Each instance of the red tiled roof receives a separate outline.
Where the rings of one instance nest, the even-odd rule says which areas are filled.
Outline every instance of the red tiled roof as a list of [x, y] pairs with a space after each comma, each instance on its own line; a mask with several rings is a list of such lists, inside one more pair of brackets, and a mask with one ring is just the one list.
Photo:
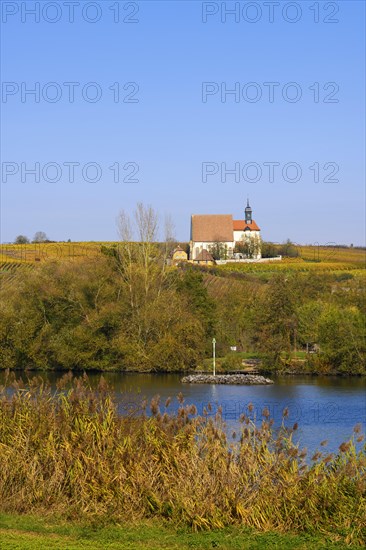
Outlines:
[[192, 215], [191, 220], [191, 239], [195, 242], [233, 242], [233, 221], [231, 215]]
[[245, 220], [233, 220], [233, 230], [236, 231], [244, 231], [246, 227], [253, 231], [260, 231], [260, 229], [254, 220], [253, 219], [251, 223], [246, 223]]

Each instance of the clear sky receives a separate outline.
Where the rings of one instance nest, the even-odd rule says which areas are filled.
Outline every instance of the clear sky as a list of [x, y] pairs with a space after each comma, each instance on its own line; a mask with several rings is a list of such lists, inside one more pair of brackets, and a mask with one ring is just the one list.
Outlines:
[[325, 243], [365, 244], [365, 106], [364, 101], [365, 5], [363, 1], [317, 2], [235, 2], [163, 1], [120, 2], [108, 1], [2, 2], [2, 121], [1, 242], [13, 241], [18, 234], [32, 235], [41, 229], [53, 240], [115, 240], [117, 236], [115, 220], [121, 207], [131, 213], [138, 201], [150, 204], [163, 216], [171, 213], [179, 241], [189, 240], [190, 216], [194, 213], [233, 214], [235, 218], [242, 218], [247, 196], [264, 239], [280, 243], [288, 237], [298, 243]]

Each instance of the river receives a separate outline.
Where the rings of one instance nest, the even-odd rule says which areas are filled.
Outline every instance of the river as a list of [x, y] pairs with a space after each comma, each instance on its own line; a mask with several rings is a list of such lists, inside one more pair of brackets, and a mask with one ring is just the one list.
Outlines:
[[[342, 378], [338, 377], [283, 376], [273, 378], [275, 384], [263, 386], [248, 386], [197, 384], [181, 384], [181, 374], [137, 374], [103, 373], [104, 378], [115, 389], [117, 401], [129, 401], [134, 402], [145, 397], [149, 400], [156, 395], [161, 396], [161, 410], [165, 411], [165, 402], [168, 397], [174, 398], [168, 410], [173, 411], [178, 407], [178, 402], [175, 398], [181, 391], [187, 404], [195, 404], [200, 415], [209, 402], [212, 406], [211, 414], [215, 414], [217, 407], [221, 404], [223, 417], [230, 432], [239, 428], [239, 418], [250, 402], [254, 407], [253, 414], [260, 419], [263, 408], [267, 407], [277, 426], [281, 425], [283, 408], [287, 407], [289, 412], [286, 424], [290, 426], [297, 422], [299, 427], [295, 436], [301, 447], [307, 447], [310, 453], [315, 451], [323, 440], [328, 440], [327, 451], [337, 452], [339, 445], [350, 437], [355, 424], [361, 423], [364, 431], [366, 424], [366, 379], [355, 377]], [[63, 373], [51, 372], [40, 375], [54, 385]], [[92, 385], [97, 385], [101, 374], [93, 373], [88, 375]], [[4, 384], [5, 373], [0, 371], [0, 384]], [[29, 377], [39, 374], [30, 372]]]

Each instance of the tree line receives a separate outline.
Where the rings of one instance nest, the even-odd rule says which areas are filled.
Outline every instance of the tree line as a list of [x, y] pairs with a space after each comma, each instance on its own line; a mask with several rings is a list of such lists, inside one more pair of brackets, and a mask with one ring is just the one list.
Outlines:
[[[356, 374], [365, 373], [365, 289], [359, 277], [349, 274], [345, 277], [335, 273], [309, 274], [272, 274], [265, 278], [254, 274], [220, 274], [189, 264], [179, 267], [170, 266], [167, 260], [174, 245], [171, 224], [166, 223], [166, 240], [157, 242], [158, 218], [153, 209], [138, 205], [134, 220], [122, 212], [118, 219], [121, 241], [116, 246], [102, 247], [100, 255], [71, 262], [67, 260], [50, 261], [31, 271], [20, 272], [12, 285], [0, 290], [0, 368], [131, 370], [144, 372], [181, 371], [195, 368], [211, 355], [211, 340], [216, 337], [218, 355], [225, 356], [233, 345], [242, 351], [258, 354], [267, 370], [282, 370], [291, 366], [295, 352], [317, 345], [317, 353], [307, 355], [305, 368], [312, 372]], [[233, 354], [228, 355], [235, 365]]]
[[[51, 242], [48, 238], [45, 232], [41, 231], [37, 231], [34, 236], [32, 242], [33, 243], [46, 243]], [[14, 243], [15, 244], [28, 244], [31, 242], [29, 238], [25, 235], [20, 234], [15, 238]]]

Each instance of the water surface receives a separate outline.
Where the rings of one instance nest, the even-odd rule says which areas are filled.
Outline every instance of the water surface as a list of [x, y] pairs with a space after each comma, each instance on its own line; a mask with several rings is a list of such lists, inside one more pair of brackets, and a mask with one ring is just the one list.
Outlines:
[[[168, 397], [174, 398], [168, 410], [172, 411], [178, 409], [178, 402], [175, 398], [179, 393], [183, 394], [186, 404], [195, 404], [200, 415], [209, 402], [212, 406], [210, 414], [214, 415], [218, 406], [222, 406], [222, 414], [230, 432], [240, 427], [239, 419], [241, 414], [247, 411], [248, 404], [252, 403], [254, 407], [253, 414], [260, 420], [263, 408], [267, 407], [277, 426], [281, 425], [283, 409], [288, 408], [289, 414], [285, 424], [292, 426], [296, 421], [299, 426], [297, 437], [301, 447], [305, 446], [312, 452], [319, 447], [321, 441], [328, 440], [327, 450], [335, 453], [342, 442], [349, 439], [355, 424], [361, 423], [364, 431], [366, 424], [366, 379], [355, 377], [311, 377], [307, 376], [279, 377], [273, 378], [275, 384], [264, 386], [249, 386], [198, 384], [181, 384], [181, 375], [173, 374], [137, 374], [103, 373], [103, 376], [115, 391], [117, 401], [136, 401], [145, 398], [149, 400], [156, 395], [160, 395], [161, 411], [165, 411], [165, 402]], [[63, 373], [52, 372], [40, 374], [46, 379], [54, 386]], [[88, 375], [92, 385], [97, 385], [101, 374], [92, 373]], [[4, 383], [5, 373], [0, 371], [0, 384]], [[31, 377], [40, 373], [31, 373], [27, 375]]]

